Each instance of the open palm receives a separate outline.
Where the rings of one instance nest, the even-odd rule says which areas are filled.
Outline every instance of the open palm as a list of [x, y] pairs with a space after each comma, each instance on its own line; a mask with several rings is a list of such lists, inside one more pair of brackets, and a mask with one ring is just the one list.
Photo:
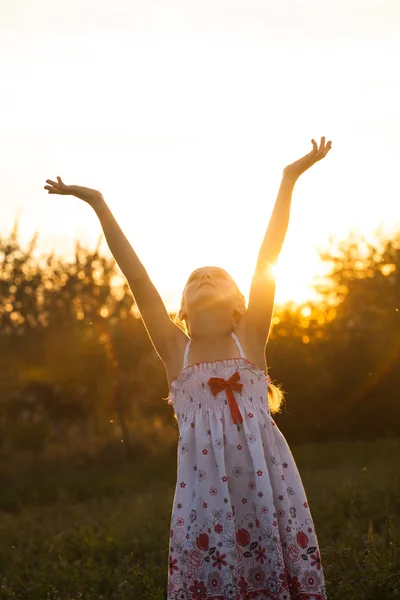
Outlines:
[[93, 189], [75, 185], [68, 186], [62, 181], [61, 177], [57, 176], [57, 181], [49, 180], [51, 179], [46, 180], [47, 185], [43, 187], [48, 191], [49, 194], [72, 195], [85, 201], [92, 206], [97, 202], [103, 199], [102, 194], [98, 191]]
[[284, 172], [285, 176], [296, 179], [303, 173], [316, 163], [324, 158], [332, 147], [332, 141], [325, 142], [325, 137], [322, 137], [319, 147], [314, 139], [311, 140], [313, 148], [309, 153], [293, 163], [284, 168]]
[[65, 185], [61, 178], [62, 177], [57, 177], [57, 182], [50, 180], [51, 179], [46, 180], [46, 183], [50, 185], [45, 186], [44, 189], [48, 190], [49, 195], [50, 194], [54, 194], [71, 195], [71, 190], [69, 189], [73, 186], [69, 186]]

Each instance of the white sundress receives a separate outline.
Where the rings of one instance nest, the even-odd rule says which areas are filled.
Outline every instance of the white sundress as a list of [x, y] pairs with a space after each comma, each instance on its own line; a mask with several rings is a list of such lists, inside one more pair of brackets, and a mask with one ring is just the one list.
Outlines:
[[241, 357], [207, 363], [203, 362], [187, 366], [190, 339], [187, 344], [182, 373], [171, 383], [169, 403], [173, 406], [179, 427], [179, 438], [177, 456], [177, 479], [172, 511], [169, 546], [168, 600], [326, 600], [325, 586], [317, 539], [304, 488], [294, 459], [287, 442], [271, 417], [267, 400], [269, 377], [255, 365], [246, 359], [236, 334], [231, 332]]

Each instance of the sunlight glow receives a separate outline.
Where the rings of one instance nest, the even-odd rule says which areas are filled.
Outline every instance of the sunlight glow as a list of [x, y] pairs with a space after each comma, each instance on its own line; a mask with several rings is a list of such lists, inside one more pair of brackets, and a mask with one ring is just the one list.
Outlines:
[[[270, 217], [284, 166], [310, 150], [310, 139], [325, 135], [334, 142], [331, 154], [296, 183], [288, 233], [276, 270], [276, 302], [303, 301], [313, 296], [312, 279], [323, 270], [316, 247], [325, 247], [332, 232], [343, 237], [353, 229], [366, 233], [385, 222], [392, 225], [399, 216], [393, 198], [400, 158], [398, 143], [399, 133], [400, 74], [397, 66], [400, 44], [397, 32], [389, 28], [400, 9], [388, 0], [383, 0], [373, 13], [349, 9], [345, 0], [328, 0], [322, 12], [314, 0], [305, 0], [301, 11], [286, 11], [278, 4], [238, 1], [228, 9], [220, 1], [187, 4], [180, 0], [167, 8], [163, 3], [115, 0], [112, 11], [104, 0], [96, 2], [96, 12], [77, 1], [36, 6], [17, 0], [11, 4], [1, 25], [0, 52], [9, 59], [1, 64], [2, 186], [2, 233], [9, 234], [17, 211], [21, 212], [20, 241], [25, 246], [37, 230], [40, 254], [52, 251], [73, 260], [75, 240], [94, 248], [102, 229], [92, 209], [74, 197], [49, 197], [43, 190], [44, 180], [61, 175], [66, 182], [100, 189], [169, 309], [177, 309], [187, 274], [206, 263], [221, 266], [232, 275], [247, 298], [258, 252]], [[49, 75], [68, 83], [49, 94]], [[293, 55], [302, 65], [301, 69], [293, 69]], [[110, 254], [105, 240], [100, 252]]]

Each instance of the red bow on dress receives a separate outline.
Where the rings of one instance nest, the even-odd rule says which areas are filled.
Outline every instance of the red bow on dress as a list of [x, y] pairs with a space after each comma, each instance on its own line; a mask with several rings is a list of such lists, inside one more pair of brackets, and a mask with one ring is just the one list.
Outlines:
[[241, 391], [243, 387], [243, 384], [237, 383], [240, 378], [239, 372], [235, 372], [228, 380], [221, 378], [213, 377], [208, 380], [208, 385], [210, 385], [211, 391], [215, 396], [220, 392], [225, 389], [232, 417], [235, 424], [240, 424], [243, 420], [242, 416], [232, 390]]

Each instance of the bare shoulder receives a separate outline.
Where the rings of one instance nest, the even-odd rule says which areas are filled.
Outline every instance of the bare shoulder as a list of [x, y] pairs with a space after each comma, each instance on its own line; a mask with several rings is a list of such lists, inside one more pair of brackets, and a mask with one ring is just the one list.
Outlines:
[[248, 360], [256, 365], [262, 371], [267, 372], [267, 364], [265, 354], [267, 338], [263, 335], [260, 335], [259, 331], [255, 331], [248, 327], [244, 321], [240, 321], [236, 327], [235, 332], [242, 346], [244, 353]]

